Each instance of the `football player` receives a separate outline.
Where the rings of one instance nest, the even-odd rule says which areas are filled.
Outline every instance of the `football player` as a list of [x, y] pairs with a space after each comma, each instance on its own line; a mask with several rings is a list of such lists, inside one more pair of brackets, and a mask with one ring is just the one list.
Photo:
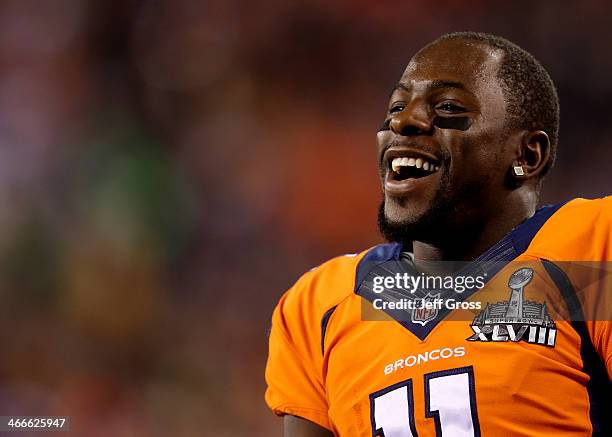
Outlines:
[[[607, 289], [564, 261], [602, 262], [612, 260], [612, 199], [575, 199], [562, 204], [537, 208], [542, 180], [553, 164], [558, 140], [559, 103], [553, 82], [541, 64], [530, 54], [503, 38], [487, 34], [462, 32], [444, 35], [419, 51], [410, 61], [392, 93], [384, 122], [377, 135], [379, 166], [383, 195], [379, 216], [380, 231], [389, 242], [350, 256], [338, 257], [306, 273], [280, 300], [273, 314], [266, 378], [266, 402], [276, 414], [283, 416], [285, 436], [560, 436], [612, 435], [604, 409], [609, 409], [612, 356]], [[440, 261], [463, 261], [450, 278], [475, 276], [485, 285], [454, 293], [454, 306], [437, 305], [450, 295], [438, 290], [434, 293], [417, 285], [412, 292], [402, 288], [410, 279], [424, 278], [421, 267]], [[377, 321], [368, 318], [379, 309], [386, 316]]]

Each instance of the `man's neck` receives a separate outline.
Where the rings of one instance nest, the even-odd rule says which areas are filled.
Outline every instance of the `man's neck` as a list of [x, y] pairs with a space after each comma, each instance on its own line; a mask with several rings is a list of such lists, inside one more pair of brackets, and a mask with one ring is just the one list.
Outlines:
[[535, 204], [518, 203], [511, 208], [501, 208], [497, 213], [485, 218], [480, 222], [446, 234], [446, 236], [442, 241], [434, 243], [418, 241], [413, 241], [413, 254], [416, 262], [423, 261], [470, 261], [476, 258], [500, 240], [513, 229], [534, 214], [536, 209]]

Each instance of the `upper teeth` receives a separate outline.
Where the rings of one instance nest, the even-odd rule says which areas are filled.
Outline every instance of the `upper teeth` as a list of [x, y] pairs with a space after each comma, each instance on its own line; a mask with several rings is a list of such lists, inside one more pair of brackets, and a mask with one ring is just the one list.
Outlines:
[[397, 157], [392, 160], [391, 167], [394, 172], [399, 173], [401, 167], [409, 166], [412, 167], [421, 168], [427, 171], [433, 172], [437, 171], [440, 167], [433, 163], [428, 161], [421, 158], [417, 158]]

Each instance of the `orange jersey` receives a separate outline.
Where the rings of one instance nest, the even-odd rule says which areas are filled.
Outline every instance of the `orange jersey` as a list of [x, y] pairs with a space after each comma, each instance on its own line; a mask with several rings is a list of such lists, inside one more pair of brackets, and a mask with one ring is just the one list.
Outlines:
[[[418, 274], [401, 261], [402, 247], [398, 244], [381, 245], [359, 254], [336, 258], [305, 274], [281, 299], [273, 314], [266, 373], [268, 406], [278, 415], [290, 414], [310, 420], [342, 436], [558, 436], [612, 435], [606, 415], [609, 409], [612, 366], [609, 275], [578, 261], [601, 262], [612, 261], [612, 197], [594, 200], [577, 199], [560, 206], [544, 207], [465, 269], [484, 281], [459, 293], [454, 290], [454, 306], [437, 306], [445, 292], [418, 289], [416, 293], [397, 291], [401, 281], [417, 279]], [[385, 274], [392, 278], [380, 292], [383, 281], [376, 278]], [[420, 306], [406, 307], [415, 300]], [[381, 296], [387, 305], [381, 309]]]

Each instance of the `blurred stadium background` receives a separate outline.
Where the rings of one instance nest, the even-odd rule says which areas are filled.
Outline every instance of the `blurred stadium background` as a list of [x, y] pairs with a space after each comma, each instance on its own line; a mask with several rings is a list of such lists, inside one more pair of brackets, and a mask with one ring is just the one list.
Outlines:
[[533, 1], [499, 2], [472, 0], [437, 2], [306, 1], [182, 0], [1, 0], [0, 5], [0, 414], [70, 414], [74, 436], [232, 436], [277, 435], [281, 424], [263, 405], [267, 331], [271, 311], [281, 293], [305, 270], [333, 256], [362, 249], [379, 241], [375, 224], [379, 192], [375, 162], [375, 133], [383, 117], [389, 91], [415, 50], [442, 33], [458, 30], [489, 31], [510, 38], [536, 55], [549, 70], [558, 87], [562, 104], [561, 144], [557, 165], [546, 182], [544, 204], [578, 196], [595, 197], [610, 193], [612, 73], [610, 7], [606, 1], [562, 2]]

